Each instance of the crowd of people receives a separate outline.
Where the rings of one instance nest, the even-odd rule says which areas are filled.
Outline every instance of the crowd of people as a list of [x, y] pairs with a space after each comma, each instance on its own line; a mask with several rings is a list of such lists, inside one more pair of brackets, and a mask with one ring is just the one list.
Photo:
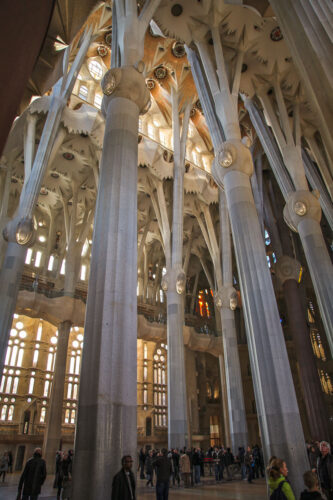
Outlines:
[[[201, 448], [161, 450], [140, 450], [138, 458], [139, 462], [140, 479], [147, 479], [146, 486], [156, 487], [156, 500], [167, 500], [170, 486], [182, 486], [186, 488], [201, 484], [203, 475], [215, 476], [216, 483], [233, 480], [236, 472], [240, 473], [241, 479], [253, 483], [255, 479], [267, 477], [271, 499], [296, 500], [292, 487], [288, 480], [288, 469], [285, 460], [274, 456], [270, 458], [266, 471], [262, 450], [258, 445], [246, 448], [240, 446], [235, 457], [230, 448], [218, 447], [210, 448], [205, 453]], [[330, 451], [330, 444], [325, 441], [312, 443], [307, 446], [310, 468], [303, 476], [305, 489], [301, 494], [300, 500], [333, 500], [333, 457]], [[159, 469], [159, 465], [162, 455], [168, 466], [164, 466], [162, 479]], [[160, 486], [161, 480], [164, 484], [162, 496]], [[116, 496], [111, 500], [117, 500]], [[166, 473], [169, 469], [168, 478]], [[131, 500], [136, 497], [129, 497]]]
[[[138, 455], [138, 472], [146, 487], [156, 488], [156, 500], [168, 500], [169, 487], [188, 488], [200, 485], [205, 475], [212, 476], [217, 484], [224, 480], [229, 481], [239, 477], [251, 484], [257, 479], [267, 477], [271, 500], [296, 500], [292, 487], [288, 480], [288, 470], [286, 460], [272, 456], [265, 471], [262, 449], [256, 445], [246, 449], [239, 446], [237, 456], [233, 455], [231, 449], [221, 446], [211, 447], [205, 453], [201, 448], [167, 449], [156, 450], [152, 449], [141, 449]], [[303, 474], [305, 489], [298, 500], [333, 500], [333, 459], [329, 442], [313, 442], [307, 446], [310, 469]], [[17, 500], [37, 500], [46, 477], [46, 465], [40, 448], [36, 448], [32, 457], [28, 460], [20, 477]], [[121, 470], [112, 478], [112, 500], [136, 500], [136, 478], [132, 468], [134, 459], [129, 455], [125, 455], [121, 461]], [[57, 499], [70, 500], [72, 487], [73, 450], [57, 452], [55, 463], [55, 477], [53, 486], [57, 491]], [[6, 451], [0, 458], [0, 479], [5, 480], [7, 471], [12, 472], [13, 458], [11, 452]]]

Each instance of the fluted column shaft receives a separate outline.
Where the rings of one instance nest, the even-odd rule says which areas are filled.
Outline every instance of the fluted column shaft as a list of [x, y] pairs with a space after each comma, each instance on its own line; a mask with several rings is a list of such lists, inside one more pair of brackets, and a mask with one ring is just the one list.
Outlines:
[[302, 489], [302, 472], [308, 468], [304, 437], [293, 382], [270, 274], [267, 264], [265, 250], [248, 175], [238, 171], [231, 171], [224, 176], [224, 186], [227, 200], [241, 287], [249, 350], [263, 450], [266, 463], [271, 455], [283, 456], [288, 463], [292, 464], [290, 478], [296, 492]]
[[[79, 408], [75, 449], [76, 453], [74, 474], [73, 495], [74, 500], [101, 500], [110, 497], [112, 478], [119, 469], [121, 457], [126, 453], [136, 457], [137, 428], [136, 424], [137, 410], [137, 199], [137, 163], [138, 151], [137, 142], [139, 113], [149, 97], [142, 75], [131, 66], [110, 70], [103, 79], [102, 88], [108, 97], [104, 97], [103, 108], [106, 115], [105, 135], [100, 168], [100, 180], [97, 200], [85, 325], [85, 335], [80, 383]], [[108, 87], [109, 82], [113, 85], [114, 72], [120, 85], [116, 89]]]
[[288, 197], [286, 205], [284, 209], [284, 218], [291, 228], [299, 234], [310, 273], [322, 319], [330, 347], [331, 353], [333, 352], [333, 267], [320, 226], [321, 212], [319, 200], [309, 191], [298, 190]]

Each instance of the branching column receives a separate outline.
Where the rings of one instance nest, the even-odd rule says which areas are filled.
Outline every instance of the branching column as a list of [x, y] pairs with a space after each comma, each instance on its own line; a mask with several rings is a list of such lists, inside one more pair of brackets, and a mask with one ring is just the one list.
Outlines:
[[257, 91], [269, 119], [286, 167], [295, 187], [296, 191], [289, 193], [286, 197], [286, 204], [284, 212], [284, 216], [287, 223], [300, 236], [307, 261], [326, 333], [330, 346], [331, 351], [333, 354], [333, 267], [320, 226], [321, 214], [320, 204], [315, 193], [309, 191], [302, 159], [301, 140], [300, 97], [297, 92], [294, 98], [292, 125], [288, 112], [286, 102], [283, 95], [281, 85], [281, 76], [276, 69], [272, 76], [275, 101], [267, 93], [267, 86], [261, 86]]
[[297, 494], [302, 490], [302, 474], [308, 465], [303, 432], [288, 358], [270, 274], [267, 264], [265, 247], [254, 202], [250, 181], [253, 169], [253, 165], [250, 150], [242, 143], [238, 118], [238, 95], [240, 74], [242, 65], [242, 51], [237, 55], [233, 81], [229, 84], [218, 27], [211, 26], [215, 57], [213, 61], [207, 46], [203, 43], [198, 43], [201, 58], [211, 89], [217, 115], [223, 127], [226, 140], [215, 152], [216, 156], [213, 172], [216, 182], [225, 191], [229, 213], [242, 294], [247, 331], [249, 351], [263, 448], [266, 462], [271, 455], [283, 456], [291, 466], [290, 479]]
[[[20, 281], [22, 275], [27, 247], [33, 245], [35, 234], [33, 220], [33, 214], [47, 167], [54, 157], [64, 138], [65, 130], [60, 125], [62, 114], [73, 88], [77, 73], [80, 68], [91, 40], [91, 29], [84, 36], [78, 53], [69, 70], [54, 87], [49, 110], [31, 172], [28, 166], [25, 170], [27, 177], [24, 184], [16, 217], [8, 223], [4, 231], [5, 239], [9, 241], [0, 277], [0, 373], [2, 373], [3, 365], [9, 337], [9, 333], [16, 304]], [[29, 150], [25, 156], [25, 161], [32, 161], [32, 152], [30, 141], [25, 141]], [[68, 61], [70, 48], [68, 48], [64, 56], [64, 67], [68, 70]]]
[[182, 129], [179, 114], [179, 96], [176, 90], [172, 88], [172, 106], [174, 153], [173, 198], [172, 227], [169, 222], [163, 185], [159, 180], [156, 185], [156, 193], [151, 193], [152, 202], [161, 233], [165, 255], [167, 272], [162, 281], [162, 289], [167, 293], [167, 329], [168, 351], [168, 444], [169, 448], [182, 448], [187, 445], [187, 408], [183, 330], [184, 318], [184, 296], [186, 285], [186, 277], [183, 265], [183, 217], [184, 193], [185, 152], [190, 112], [190, 102], [186, 105], [182, 122]]

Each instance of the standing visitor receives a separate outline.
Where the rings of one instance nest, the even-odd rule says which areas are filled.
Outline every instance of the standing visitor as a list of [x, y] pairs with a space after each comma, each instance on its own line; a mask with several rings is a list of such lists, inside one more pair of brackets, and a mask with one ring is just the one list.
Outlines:
[[244, 461], [245, 464], [247, 469], [248, 479], [247, 479], [250, 484], [251, 484], [254, 477], [254, 461], [252, 453], [250, 446], [248, 446], [245, 454]]
[[46, 464], [44, 459], [42, 459], [42, 452], [40, 448], [36, 448], [34, 452], [33, 457], [28, 460], [26, 464], [20, 479], [18, 489], [18, 498], [21, 498], [21, 493], [23, 488], [22, 500], [37, 500], [39, 495], [41, 491], [41, 487], [46, 479]]
[[6, 481], [5, 480], [6, 473], [8, 472], [9, 466], [9, 460], [8, 451], [7, 453], [6, 451], [0, 459], [0, 479], [2, 475], [2, 482]]
[[278, 493], [281, 492], [284, 494], [287, 500], [296, 500], [292, 490], [291, 486], [287, 480], [288, 472], [287, 466], [285, 461], [278, 458], [272, 461], [269, 471], [269, 478], [268, 482], [271, 498], [278, 498]]
[[328, 500], [333, 500], [333, 458], [330, 452], [330, 446], [328, 442], [322, 441], [320, 444], [320, 455], [317, 461], [317, 470], [322, 490]]
[[149, 452], [145, 460], [145, 469], [147, 480], [146, 486], [151, 485], [152, 488], [153, 486], [153, 451], [151, 450], [149, 450]]
[[200, 474], [201, 470], [200, 461], [200, 455], [199, 451], [200, 451], [197, 447], [193, 453], [192, 460], [194, 471], [194, 478], [195, 484], [199, 484], [200, 482]]
[[185, 488], [189, 488], [190, 484], [190, 482], [191, 468], [189, 455], [186, 453], [186, 449], [184, 447], [184, 450], [180, 458], [180, 469]]
[[169, 480], [172, 473], [172, 469], [171, 462], [167, 456], [167, 450], [163, 448], [160, 455], [156, 459], [154, 463], [156, 471], [156, 500], [168, 500], [169, 484]]
[[133, 461], [131, 455], [126, 455], [122, 457], [121, 463], [122, 467], [120, 471], [114, 476], [112, 484], [112, 491], [111, 500], [136, 500], [135, 491], [135, 479], [132, 470]]

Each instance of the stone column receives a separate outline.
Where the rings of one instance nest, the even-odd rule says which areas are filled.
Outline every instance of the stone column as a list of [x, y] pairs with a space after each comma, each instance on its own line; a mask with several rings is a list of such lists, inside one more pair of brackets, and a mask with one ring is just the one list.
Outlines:
[[55, 466], [55, 461], [56, 451], [60, 449], [61, 441], [64, 391], [68, 345], [69, 336], [72, 324], [69, 320], [61, 323], [58, 327], [58, 339], [55, 363], [49, 407], [47, 423], [44, 435], [43, 450], [43, 456], [46, 461], [48, 473], [53, 473]]
[[264, 244], [254, 202], [249, 178], [253, 167], [250, 151], [236, 138], [222, 144], [222, 148], [217, 153], [217, 160], [213, 168], [213, 175], [220, 186], [224, 185], [231, 225], [241, 287], [247, 331], [249, 352], [263, 449], [266, 462], [271, 455], [283, 456], [291, 467], [291, 482], [297, 492], [302, 490], [302, 473], [309, 467], [305, 448], [304, 437], [288, 358], [270, 274], [267, 264]]
[[125, 453], [136, 457], [137, 431], [137, 273], [137, 190], [138, 124], [139, 114], [149, 102], [150, 96], [143, 77], [132, 65], [109, 70], [104, 77], [102, 87], [104, 94], [103, 109], [106, 116], [105, 135], [100, 168], [100, 181], [97, 200], [85, 325], [85, 336], [80, 384], [79, 407], [75, 448], [76, 452], [73, 489], [73, 499], [78, 500], [93, 500], [110, 498], [112, 479], [120, 467], [120, 459]]
[[298, 284], [298, 279], [301, 266], [297, 261], [287, 256], [282, 256], [278, 261], [276, 267], [276, 275], [283, 289], [287, 308], [288, 321], [296, 349], [296, 354], [299, 364], [299, 368], [300, 380], [308, 417], [308, 421], [312, 440], [318, 440], [324, 439], [329, 440], [328, 421], [315, 359], [310, 340], [308, 327], [306, 321], [306, 314], [302, 306], [299, 295]]
[[[27, 169], [25, 173], [29, 176], [25, 179], [16, 216], [7, 225], [3, 233], [5, 239], [9, 242], [6, 253], [4, 264], [0, 274], [0, 331], [2, 332], [0, 344], [0, 374], [2, 371], [12, 318], [16, 304], [17, 298], [27, 247], [33, 245], [35, 236], [33, 214], [47, 167], [53, 160], [66, 134], [66, 130], [60, 126], [62, 115], [68, 99], [71, 94], [78, 72], [84, 59], [91, 40], [92, 29], [88, 29], [84, 34], [81, 45], [69, 71], [65, 64], [64, 69], [65, 75], [54, 87], [47, 116], [41, 137], [38, 149], [35, 156], [31, 172]], [[63, 60], [68, 63], [70, 49], [68, 46]], [[32, 151], [28, 155], [32, 162]]]
[[333, 354], [333, 267], [331, 261], [320, 226], [321, 212], [319, 201], [313, 194], [308, 191], [298, 190], [289, 196], [284, 211], [284, 217], [287, 223], [294, 231], [299, 233], [315, 291], [322, 319], [332, 354]]
[[[266, 94], [261, 94], [262, 101], [270, 113], [268, 113], [273, 124], [273, 131], [279, 139], [279, 146], [285, 163], [297, 189], [296, 193], [292, 189], [283, 163], [277, 154], [270, 156], [270, 161], [275, 174], [287, 203], [284, 213], [286, 222], [294, 231], [299, 233], [311, 275], [326, 333], [330, 344], [331, 352], [333, 352], [333, 310], [332, 297], [333, 269], [320, 226], [321, 211], [319, 201], [308, 190], [302, 160], [300, 144], [292, 142], [288, 145], [280, 132], [280, 126], [272, 109], [269, 105], [269, 101]], [[246, 100], [245, 104], [266, 151], [276, 149], [271, 145], [275, 142], [268, 131], [262, 115], [252, 100]], [[280, 110], [282, 115], [286, 115], [286, 110], [279, 85], [275, 84], [276, 95], [280, 97]], [[291, 134], [288, 122], [289, 134]]]
[[[319, 123], [319, 126], [331, 163], [333, 159], [333, 142], [331, 132], [333, 117], [332, 107], [328, 105], [327, 98], [332, 92], [332, 80], [333, 74], [331, 62], [331, 42], [323, 28], [322, 20], [318, 18], [316, 11], [310, 0], [269, 0], [276, 15], [291, 52], [292, 57], [299, 71], [306, 92], [313, 106], [314, 112]], [[326, 0], [317, 3], [323, 4]]]
[[27, 248], [25, 246], [21, 246], [13, 242], [8, 242], [6, 253], [0, 276], [1, 281], [0, 292], [0, 323], [1, 327], [0, 344], [0, 373], [2, 373], [9, 339], [9, 333], [11, 328], [16, 305], [16, 300], [18, 295], [21, 276], [23, 271]]
[[167, 296], [167, 328], [168, 350], [168, 444], [169, 448], [182, 448], [187, 445], [187, 409], [184, 349], [183, 327], [184, 323], [184, 301], [185, 279], [179, 274], [177, 269], [172, 269], [168, 277], [169, 278]]
[[[332, 231], [333, 231], [333, 207], [331, 198], [315, 166], [306, 151], [303, 148], [302, 153], [303, 162], [307, 178], [313, 190], [317, 190], [320, 194], [319, 200], [322, 210], [324, 213]], [[333, 180], [332, 183], [333, 186]]]

